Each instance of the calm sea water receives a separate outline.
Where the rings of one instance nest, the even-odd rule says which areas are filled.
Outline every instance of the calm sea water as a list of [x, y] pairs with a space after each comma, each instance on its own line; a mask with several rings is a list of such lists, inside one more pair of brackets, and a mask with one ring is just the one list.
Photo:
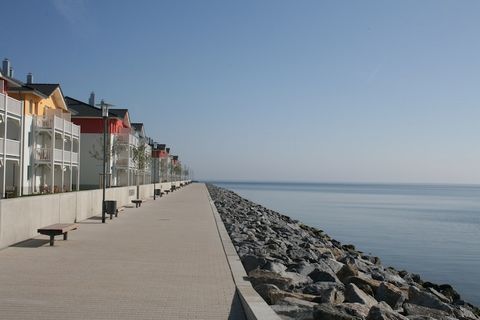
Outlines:
[[229, 189], [250, 200], [301, 221], [306, 224], [320, 228], [332, 237], [344, 243], [354, 244], [357, 249], [380, 257], [385, 265], [418, 273], [426, 280], [438, 283], [451, 283], [466, 301], [480, 305], [480, 186], [422, 185], [356, 184], [256, 183], [215, 182], [216, 185]]

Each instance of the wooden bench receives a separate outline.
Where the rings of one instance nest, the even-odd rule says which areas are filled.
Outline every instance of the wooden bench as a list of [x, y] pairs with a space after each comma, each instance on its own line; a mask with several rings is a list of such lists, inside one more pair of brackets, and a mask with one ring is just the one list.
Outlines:
[[171, 191], [167, 189], [163, 191], [166, 193], [167, 194]]
[[134, 200], [130, 201], [135, 204], [136, 208], [141, 207], [141, 205], [143, 201], [139, 199]]
[[54, 246], [54, 237], [57, 235], [62, 235], [63, 233], [63, 240], [67, 240], [69, 230], [70, 231], [75, 230], [80, 226], [77, 224], [64, 224], [58, 223], [60, 224], [55, 224], [38, 229], [37, 232], [41, 234], [50, 236], [50, 246]]

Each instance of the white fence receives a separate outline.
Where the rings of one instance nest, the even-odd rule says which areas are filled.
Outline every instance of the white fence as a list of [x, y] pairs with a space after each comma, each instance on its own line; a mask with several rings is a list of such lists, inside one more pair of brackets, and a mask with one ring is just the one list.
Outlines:
[[[55, 223], [71, 223], [84, 220], [101, 213], [102, 193], [101, 189], [92, 190], [42, 195], [0, 200], [0, 249], [36, 236], [38, 235], [37, 229]], [[118, 207], [131, 204], [131, 200], [136, 199], [136, 186], [131, 186], [127, 187], [111, 188], [106, 190], [106, 200], [116, 200]], [[146, 199], [153, 197], [153, 184], [140, 185], [139, 198]], [[155, 186], [164, 190], [171, 187], [171, 182], [167, 183], [160, 183]], [[178, 185], [178, 182], [172, 184]]]

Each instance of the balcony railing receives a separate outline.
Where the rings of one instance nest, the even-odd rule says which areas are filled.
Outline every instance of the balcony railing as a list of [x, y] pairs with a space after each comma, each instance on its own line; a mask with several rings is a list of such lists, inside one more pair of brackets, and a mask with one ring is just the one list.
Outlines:
[[138, 138], [135, 136], [131, 134], [118, 134], [117, 137], [117, 142], [121, 144], [128, 144], [136, 146], [138, 145]]
[[[58, 161], [59, 162], [63, 161], [70, 164], [70, 160], [73, 163], [78, 163], [78, 153], [76, 152], [67, 151], [55, 148], [53, 151], [54, 157], [54, 161]], [[51, 161], [52, 159], [52, 149], [48, 148], [36, 148], [34, 154], [35, 160], [40, 161]]]
[[11, 114], [16, 116], [21, 117], [22, 113], [22, 102], [12, 98], [2, 93], [0, 93], [0, 110], [3, 111], [5, 110], [5, 106], [7, 108], [7, 112]]
[[75, 136], [79, 136], [80, 132], [80, 127], [67, 120], [57, 116], [37, 116], [36, 123], [37, 127], [44, 129], [52, 129], [55, 125], [55, 129]]
[[34, 152], [34, 156], [35, 160], [40, 161], [51, 161], [52, 154], [52, 150], [49, 148], [36, 148]]
[[5, 152], [6, 156], [7, 155], [20, 157], [20, 141], [0, 138], [0, 154], [3, 154], [4, 150], [4, 145], [6, 149]]

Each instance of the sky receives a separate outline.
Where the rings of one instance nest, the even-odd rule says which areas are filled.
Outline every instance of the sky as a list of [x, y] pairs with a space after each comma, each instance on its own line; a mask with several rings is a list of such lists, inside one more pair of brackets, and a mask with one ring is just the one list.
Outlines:
[[166, 143], [194, 173], [196, 180], [268, 181], [441, 183], [480, 184], [480, 40], [480, 1], [404, 0], [393, 1], [249, 0], [111, 1], [77, 0], [2, 0], [0, 59], [10, 58], [16, 78], [24, 80], [28, 71], [33, 73], [35, 82], [60, 83], [64, 94], [87, 102], [90, 91], [119, 108], [128, 108], [133, 122], [144, 122], [148, 135], [161, 143]]

